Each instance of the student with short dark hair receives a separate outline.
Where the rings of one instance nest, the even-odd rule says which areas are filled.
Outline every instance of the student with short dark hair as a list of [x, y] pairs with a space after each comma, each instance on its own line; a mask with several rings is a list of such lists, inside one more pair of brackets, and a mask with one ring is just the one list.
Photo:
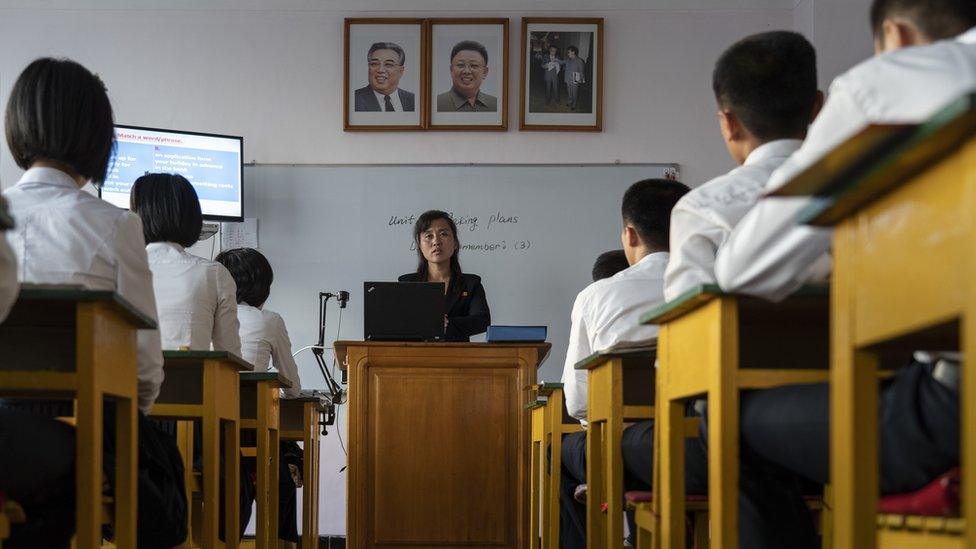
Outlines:
[[[630, 267], [609, 278], [596, 281], [580, 292], [573, 306], [571, 331], [562, 378], [567, 410], [571, 416], [585, 423], [587, 412], [587, 372], [575, 370], [575, 364], [595, 352], [609, 348], [618, 343], [649, 340], [657, 335], [657, 327], [642, 325], [639, 321], [640, 315], [664, 301], [662, 295], [664, 271], [668, 261], [669, 221], [671, 210], [688, 189], [683, 183], [662, 179], [649, 179], [634, 183], [624, 194], [621, 211], [623, 227], [621, 238], [624, 254]], [[563, 477], [561, 489], [561, 527], [560, 546], [569, 549], [585, 546], [585, 508], [574, 500], [574, 489], [585, 482], [585, 433], [575, 433], [564, 438], [563, 446]], [[624, 435], [625, 457], [649, 464], [652, 452], [643, 457], [628, 450], [637, 443], [651, 438], [652, 426], [638, 424], [626, 430]], [[651, 469], [648, 465], [645, 481], [649, 482]]]
[[[146, 315], [156, 320], [156, 306], [140, 218], [80, 190], [89, 182], [99, 186], [105, 179], [114, 145], [113, 111], [102, 81], [78, 63], [65, 59], [44, 58], [35, 60], [20, 74], [11, 91], [6, 111], [5, 135], [17, 165], [26, 170], [18, 183], [4, 193], [17, 224], [6, 236], [18, 258], [18, 279], [23, 283], [74, 284], [88, 288], [115, 291]], [[175, 443], [158, 430], [145, 416], [153, 405], [163, 378], [163, 363], [158, 330], [142, 330], [138, 336], [139, 462], [138, 543], [140, 547], [172, 547], [186, 540], [186, 510], [181, 461]], [[105, 437], [106, 455], [111, 457], [115, 430], [108, 429]], [[111, 459], [105, 460], [109, 483], [115, 478]], [[112, 414], [109, 408], [105, 413], [109, 426]]]
[[242, 356], [248, 362], [255, 366], [255, 371], [267, 371], [272, 363], [279, 373], [291, 382], [292, 387], [284, 390], [287, 396], [298, 396], [301, 390], [297, 366], [292, 356], [290, 339], [284, 322], [280, 315], [263, 307], [269, 296], [274, 276], [272, 267], [264, 255], [252, 248], [239, 248], [220, 252], [215, 261], [225, 267], [235, 282]]
[[599, 255], [594, 264], [592, 270], [592, 278], [594, 282], [613, 276], [629, 267], [626, 255], [623, 249], [606, 251]]
[[[921, 123], [953, 99], [976, 88], [976, 4], [970, 0], [874, 0], [870, 13], [877, 54], [833, 80], [828, 99], [800, 149], [771, 176], [765, 190], [775, 190], [870, 123]], [[916, 353], [916, 359], [879, 384], [879, 488], [882, 495], [915, 491], [959, 463], [959, 356]], [[715, 266], [717, 279], [723, 290], [747, 293], [775, 300], [784, 299], [805, 283], [826, 277], [830, 271], [831, 230], [796, 225], [796, 214], [809, 204], [809, 199], [764, 197], [746, 214], [719, 250]], [[740, 478], [740, 509], [781, 497], [799, 498], [798, 491], [743, 490], [750, 482], [749, 465], [770, 464], [820, 484], [829, 480], [829, 387], [826, 383], [788, 386], [742, 394], [740, 423], [743, 472]], [[740, 516], [740, 528], [761, 532], [791, 532], [791, 547], [809, 547], [817, 543], [809, 528], [796, 529], [810, 522], [808, 511], [791, 521], [774, 521], [760, 515]]]
[[153, 275], [153, 283], [159, 316], [159, 326], [163, 349], [222, 350], [241, 356], [241, 351], [235, 281], [223, 265], [191, 254], [185, 250], [197, 242], [202, 228], [202, 215], [197, 193], [187, 179], [177, 174], [145, 174], [136, 180], [130, 192], [130, 209], [142, 219], [149, 265]]
[[[292, 387], [284, 390], [286, 396], [295, 397], [300, 395], [301, 383], [296, 364], [292, 356], [291, 343], [283, 320], [280, 315], [264, 308], [264, 303], [268, 299], [274, 276], [273, 269], [265, 256], [253, 248], [238, 248], [221, 252], [215, 260], [227, 268], [236, 283], [242, 354], [243, 358], [254, 366], [255, 371], [268, 371], [272, 362], [277, 371], [291, 383]], [[288, 541], [298, 542], [295, 487], [283, 454], [279, 460], [279, 538]], [[249, 522], [253, 498], [251, 489], [248, 494], [242, 493], [241, 522], [241, 532]], [[293, 445], [282, 443], [282, 454], [287, 450], [301, 452]], [[242, 466], [242, 477], [247, 476]]]
[[799, 33], [784, 31], [772, 31], [749, 36], [732, 45], [718, 58], [713, 73], [713, 88], [718, 107], [719, 126], [729, 154], [739, 167], [694, 189], [679, 201], [672, 214], [671, 255], [665, 278], [665, 297], [671, 301], [695, 286], [715, 283], [714, 264], [718, 249], [741, 218], [756, 201], [770, 176], [800, 145], [808, 126], [823, 100], [817, 89], [816, 54], [811, 44]]

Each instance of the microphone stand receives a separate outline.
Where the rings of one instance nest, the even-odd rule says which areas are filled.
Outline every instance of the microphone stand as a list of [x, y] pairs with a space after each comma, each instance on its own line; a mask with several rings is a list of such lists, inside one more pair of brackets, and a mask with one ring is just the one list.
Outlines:
[[336, 406], [341, 404], [343, 395], [341, 387], [330, 373], [325, 358], [325, 348], [327, 305], [329, 299], [336, 298], [340, 308], [345, 308], [349, 298], [349, 291], [340, 291], [336, 293], [326, 292], [319, 292], [319, 317], [318, 324], [319, 330], [317, 344], [310, 347], [313, 355], [326, 383], [329, 400], [326, 410], [320, 423], [323, 435], [327, 435], [326, 426], [334, 425], [336, 417]]

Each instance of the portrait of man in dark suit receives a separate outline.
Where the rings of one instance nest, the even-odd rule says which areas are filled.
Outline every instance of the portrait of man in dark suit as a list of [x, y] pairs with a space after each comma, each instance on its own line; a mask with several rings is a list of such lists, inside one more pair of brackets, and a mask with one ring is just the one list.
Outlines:
[[415, 112], [415, 97], [414, 93], [399, 89], [399, 82], [405, 70], [405, 53], [402, 47], [392, 42], [378, 42], [371, 45], [367, 54], [368, 70], [368, 85], [355, 91], [355, 112]]

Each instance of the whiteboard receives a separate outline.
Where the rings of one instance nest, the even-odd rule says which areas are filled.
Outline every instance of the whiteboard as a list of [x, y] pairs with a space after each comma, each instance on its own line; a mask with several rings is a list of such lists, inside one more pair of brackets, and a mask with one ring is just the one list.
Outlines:
[[[363, 324], [362, 294], [364, 281], [396, 280], [396, 276], [416, 270], [417, 260], [412, 243], [412, 223], [418, 215], [431, 208], [451, 212], [458, 224], [462, 270], [482, 276], [494, 324], [547, 325], [553, 350], [540, 372], [540, 380], [559, 380], [568, 339], [570, 310], [577, 293], [589, 283], [592, 264], [601, 252], [620, 248], [620, 205], [623, 192], [636, 180], [663, 176], [665, 169], [677, 169], [672, 165], [543, 166], [253, 166], [246, 168], [245, 216], [258, 218], [260, 247], [274, 266], [275, 279], [268, 307], [282, 314], [297, 348], [316, 340], [316, 304], [318, 291], [348, 289], [352, 297], [342, 319], [342, 338], [361, 340]], [[303, 379], [317, 380], [312, 370], [302, 369]]]
[[[363, 339], [363, 281], [396, 280], [396, 276], [416, 270], [417, 258], [412, 245], [412, 218], [431, 208], [451, 212], [458, 222], [462, 270], [482, 276], [494, 324], [548, 325], [552, 353], [539, 372], [539, 380], [560, 380], [569, 333], [571, 308], [577, 293], [590, 283], [592, 263], [601, 252], [620, 248], [621, 201], [624, 191], [635, 181], [678, 171], [675, 164], [648, 165], [448, 166], [249, 166], [245, 168], [245, 216], [258, 219], [258, 245], [274, 267], [275, 277], [267, 307], [283, 315], [295, 350], [316, 342], [319, 291], [349, 290], [352, 298], [342, 314], [340, 339]], [[320, 516], [322, 535], [345, 533], [345, 474], [338, 471], [345, 459], [336, 431], [345, 434], [345, 408], [340, 409], [340, 425], [323, 439]], [[296, 356], [304, 388], [325, 387], [308, 351]], [[339, 310], [330, 302], [327, 342], [336, 338]]]

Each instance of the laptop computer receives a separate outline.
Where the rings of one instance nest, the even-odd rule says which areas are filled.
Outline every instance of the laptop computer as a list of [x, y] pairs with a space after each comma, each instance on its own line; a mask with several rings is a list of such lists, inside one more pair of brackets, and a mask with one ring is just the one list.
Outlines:
[[444, 339], [444, 319], [445, 309], [444, 286], [440, 283], [412, 282], [368, 282], [364, 282], [364, 335], [366, 340], [377, 341], [437, 341]]

